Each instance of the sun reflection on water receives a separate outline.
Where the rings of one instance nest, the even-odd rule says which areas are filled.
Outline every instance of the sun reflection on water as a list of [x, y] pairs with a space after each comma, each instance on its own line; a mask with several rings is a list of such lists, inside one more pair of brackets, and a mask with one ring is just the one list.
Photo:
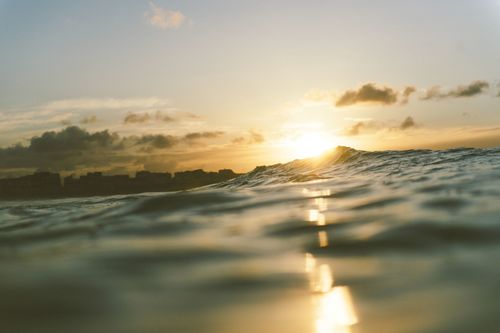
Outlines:
[[316, 261], [315, 257], [311, 254], [310, 253], [306, 253], [306, 258], [305, 269], [306, 273], [312, 273], [316, 266]]
[[307, 220], [310, 222], [314, 223], [319, 226], [323, 226], [326, 224], [326, 220], [325, 215], [320, 212], [320, 211], [316, 209], [311, 209], [313, 210], [309, 210], [307, 214]]
[[317, 303], [316, 320], [316, 333], [351, 333], [351, 327], [357, 323], [358, 319], [355, 313], [351, 295], [348, 287], [344, 286], [337, 286], [339, 287], [334, 287], [320, 298]]
[[331, 190], [327, 189], [321, 190], [310, 190], [306, 188], [303, 188], [302, 191], [303, 194], [308, 196], [309, 197], [313, 197], [330, 196], [331, 194]]
[[328, 203], [326, 199], [324, 198], [316, 198], [314, 201], [317, 206], [319, 211], [324, 211], [328, 209]]
[[319, 198], [315, 198], [314, 201], [315, 209], [311, 209], [307, 211], [307, 221], [314, 223], [315, 223], [319, 226], [324, 226], [326, 223], [326, 218], [324, 214], [322, 212], [326, 211], [328, 208], [328, 203], [326, 199], [321, 197]]
[[333, 276], [329, 265], [324, 264], [317, 267], [315, 267], [309, 272], [310, 286], [311, 291], [318, 293], [325, 293], [331, 290], [334, 282]]
[[[358, 319], [355, 310], [349, 287], [345, 286], [336, 286], [331, 266], [328, 264], [318, 264], [318, 261], [312, 253], [306, 253], [305, 258], [305, 271], [309, 279], [310, 289], [313, 293], [313, 300], [315, 317], [314, 318], [315, 333], [352, 333], [352, 326], [358, 323]], [[325, 226], [326, 222], [325, 215], [321, 213], [328, 209], [328, 203], [326, 198], [314, 198], [315, 209], [311, 209], [307, 211], [307, 221], [314, 223], [318, 226]], [[329, 242], [328, 235], [326, 230], [318, 230], [318, 237], [319, 247], [324, 248], [329, 246]], [[308, 190], [304, 189], [304, 194], [310, 194]]]
[[329, 264], [325, 264], [317, 265], [317, 259], [311, 254], [307, 252], [305, 270], [309, 277], [310, 283], [310, 290], [314, 293], [313, 300], [315, 315], [315, 327], [316, 333], [351, 333], [351, 326], [355, 325], [358, 321], [350, 291], [347, 286], [335, 286], [333, 274]]
[[312, 209], [308, 211], [308, 216], [307, 220], [310, 222], [317, 222], [319, 218], [320, 214], [319, 210], [315, 209]]
[[318, 232], [319, 246], [322, 248], [328, 247], [329, 246], [329, 242], [327, 232], [325, 231], [320, 231]]

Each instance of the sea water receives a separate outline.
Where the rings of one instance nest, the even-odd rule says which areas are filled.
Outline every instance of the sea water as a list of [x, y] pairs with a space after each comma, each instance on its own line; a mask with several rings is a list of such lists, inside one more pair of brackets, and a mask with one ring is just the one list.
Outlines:
[[352, 332], [376, 333], [437, 332], [496, 332], [500, 322], [500, 149], [472, 149], [365, 152], [346, 148], [339, 148], [321, 157], [262, 168], [222, 184], [184, 192], [34, 201], [0, 202], [0, 332], [295, 332], [299, 333]]

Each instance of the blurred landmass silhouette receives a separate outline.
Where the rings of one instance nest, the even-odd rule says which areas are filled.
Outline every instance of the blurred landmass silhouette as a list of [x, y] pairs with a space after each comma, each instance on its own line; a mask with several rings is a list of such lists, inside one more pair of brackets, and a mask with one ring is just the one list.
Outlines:
[[159, 173], [147, 171], [138, 171], [134, 178], [127, 175], [105, 175], [101, 172], [91, 172], [77, 178], [73, 175], [62, 178], [59, 173], [43, 172], [35, 172], [34, 174], [15, 178], [0, 179], [0, 199], [25, 199], [48, 198], [78, 197], [129, 194], [151, 192], [163, 192], [183, 190], [213, 184], [234, 178], [240, 175], [229, 169], [223, 169], [216, 172], [207, 172], [201, 169], [178, 172], [173, 174], [169, 173]]

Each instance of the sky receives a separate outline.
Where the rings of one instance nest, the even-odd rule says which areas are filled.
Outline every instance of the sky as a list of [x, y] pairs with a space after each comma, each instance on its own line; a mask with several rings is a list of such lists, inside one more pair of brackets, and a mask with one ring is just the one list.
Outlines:
[[350, 0], [278, 0], [256, 1], [212, 0], [154, 0], [78, 0], [70, 1], [0, 0], [0, 176], [27, 173], [41, 169], [67, 173], [81, 173], [94, 170], [120, 173], [138, 170], [171, 171], [199, 168], [211, 170], [225, 167], [247, 172], [257, 165], [283, 162], [316, 154], [339, 145], [368, 150], [500, 146], [500, 0]]

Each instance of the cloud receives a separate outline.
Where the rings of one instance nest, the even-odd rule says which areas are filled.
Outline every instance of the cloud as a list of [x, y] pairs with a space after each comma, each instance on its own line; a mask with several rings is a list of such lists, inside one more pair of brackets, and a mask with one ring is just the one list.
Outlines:
[[470, 84], [466, 86], [460, 86], [453, 90], [449, 92], [449, 96], [450, 95], [454, 97], [469, 97], [481, 94], [487, 90], [490, 86], [488, 82], [484, 81], [475, 81]]
[[400, 103], [403, 105], [405, 105], [409, 103], [409, 100], [412, 94], [416, 92], [417, 89], [416, 88], [412, 86], [407, 86], [402, 93], [402, 98]]
[[490, 85], [487, 81], [478, 80], [474, 81], [467, 85], [461, 85], [455, 88], [445, 92], [443, 92], [441, 86], [434, 86], [426, 90], [424, 94], [420, 99], [423, 100], [439, 100], [449, 98], [460, 98], [471, 97], [485, 93], [489, 89]]
[[[155, 120], [163, 122], [172, 122], [177, 121], [175, 120], [177, 119], [172, 116], [164, 114], [159, 111], [158, 110], [155, 114]], [[190, 117], [189, 115], [188, 117]]]
[[45, 105], [44, 109], [56, 111], [61, 110], [93, 110], [116, 109], [138, 109], [161, 108], [169, 107], [171, 103], [168, 99], [153, 97], [147, 98], [95, 98], [73, 99], [60, 100], [51, 102]]
[[150, 2], [150, 9], [145, 15], [147, 20], [150, 25], [163, 30], [171, 29], [175, 30], [182, 26], [186, 19], [185, 15], [179, 11], [165, 9], [159, 6], [152, 2]]
[[347, 128], [343, 130], [342, 134], [345, 136], [357, 136], [368, 132], [372, 132], [383, 129], [385, 127], [383, 123], [377, 122], [370, 120], [366, 120], [364, 121], [359, 121], [350, 127]]
[[118, 139], [118, 134], [110, 134], [107, 130], [91, 134], [81, 128], [74, 126], [70, 126], [59, 132], [52, 131], [43, 133], [41, 136], [31, 138], [29, 148], [30, 149], [36, 152], [41, 152], [45, 153], [49, 152], [72, 151], [80, 151], [94, 148], [111, 147]]
[[366, 126], [365, 122], [358, 122], [352, 126], [344, 131], [344, 135], [349, 136], [356, 136], [360, 134], [363, 128], [367, 127]]
[[124, 157], [118, 154], [124, 150], [121, 139], [115, 134], [104, 131], [90, 133], [76, 126], [72, 126], [58, 132], [51, 131], [43, 133], [41, 136], [35, 136], [30, 139], [28, 146], [23, 146], [19, 144], [8, 148], [0, 148], [0, 169], [25, 169], [27, 168], [59, 171], [60, 170], [71, 170], [94, 166], [98, 167], [112, 164]]
[[350, 127], [344, 129], [342, 134], [345, 136], [356, 136], [370, 132], [393, 131], [404, 131], [413, 128], [417, 127], [417, 125], [413, 118], [409, 116], [406, 118], [396, 127], [393, 125], [386, 124], [382, 122], [377, 122], [369, 120], [365, 121], [359, 121]]
[[263, 143], [265, 140], [264, 136], [260, 133], [253, 130], [251, 130], [250, 133], [250, 139], [251, 139], [250, 143], [254, 143], [258, 144], [259, 143]]
[[336, 107], [345, 107], [354, 105], [359, 104], [373, 104], [390, 105], [395, 104], [398, 100], [398, 92], [390, 87], [380, 87], [373, 83], [367, 83], [362, 86], [357, 90], [350, 90], [343, 93], [337, 100], [335, 104]]
[[240, 136], [235, 138], [230, 141], [234, 144], [259, 144], [264, 142], [265, 141], [265, 137], [259, 132], [254, 130], [250, 130], [246, 136]]
[[144, 135], [137, 140], [137, 144], [140, 145], [145, 145], [149, 146], [148, 148], [162, 149], [171, 148], [179, 143], [179, 139], [173, 136], [169, 135]]
[[133, 124], [140, 123], [144, 123], [150, 120], [152, 118], [151, 117], [148, 113], [140, 114], [134, 113], [130, 113], [126, 115], [123, 122], [126, 124]]
[[235, 138], [234, 138], [231, 142], [235, 144], [244, 144], [246, 141], [245, 137], [237, 137]]
[[[179, 122], [176, 133], [192, 130], [203, 125], [203, 118], [195, 114], [181, 110], [173, 106], [169, 99], [154, 97], [145, 97], [143, 98], [91, 98], [63, 99], [37, 105], [6, 109], [0, 113], [0, 145], [12, 144], [18, 141], [20, 137], [27, 138], [44, 131], [53, 130], [69, 126], [73, 124], [88, 127], [93, 125], [97, 122], [108, 123], [111, 130], [124, 130], [129, 131], [129, 129], [124, 129], [124, 125], [128, 127], [135, 123], [140, 127], [141, 122], [148, 122], [148, 127], [157, 132], [160, 127], [165, 127], [174, 122]], [[148, 116], [139, 117], [147, 112]]]
[[422, 100], [434, 100], [446, 98], [446, 94], [443, 94], [441, 91], [441, 87], [439, 86], [434, 86], [426, 90], [424, 95], [419, 98]]
[[[102, 168], [109, 169], [134, 166], [137, 161], [143, 161], [148, 156], [162, 155], [170, 151], [173, 155], [175, 146], [191, 145], [193, 141], [200, 142], [204, 140], [210, 140], [220, 136], [224, 133], [219, 131], [209, 132], [195, 132], [180, 136], [156, 134], [137, 136], [121, 136], [108, 130], [98, 131], [92, 133], [76, 126], [71, 126], [59, 131], [48, 131], [38, 136], [33, 136], [26, 145], [17, 144], [6, 148], [0, 148], [0, 174], [7, 170], [47, 170], [59, 172], [77, 172], [91, 168]], [[164, 160], [165, 165], [171, 165], [176, 161], [170, 160]]]
[[413, 118], [409, 116], [400, 124], [399, 129], [404, 130], [410, 129], [411, 128], [416, 127], [416, 124]]
[[173, 122], [177, 120], [172, 116], [171, 115], [167, 115], [159, 111], [157, 111], [157, 112], [153, 114], [147, 113], [134, 113], [130, 112], [125, 116], [124, 121], [123, 119], [124, 124], [133, 124], [144, 123], [152, 121], [165, 122]]
[[150, 151], [153, 149], [167, 149], [172, 148], [177, 145], [184, 144], [190, 145], [194, 143], [200, 143], [201, 141], [214, 139], [220, 137], [226, 133], [219, 131], [214, 131], [212, 132], [194, 132], [188, 133], [182, 136], [165, 135], [161, 134], [151, 135], [145, 135], [138, 137], [130, 137], [125, 140], [130, 144], [135, 145], [142, 146], [142, 150]]
[[[418, 91], [416, 87], [412, 86], [408, 86], [402, 90], [380, 85], [376, 83], [367, 83], [356, 89], [347, 90], [339, 95], [334, 92], [319, 90], [312, 90], [305, 94], [305, 101], [330, 103], [338, 108], [348, 107], [360, 104], [370, 105], [381, 105], [388, 106], [393, 105], [399, 102], [400, 105], [407, 105], [412, 95]], [[490, 87], [490, 83], [482, 80], [476, 80], [467, 85], [462, 85], [444, 92], [441, 86], [434, 86], [424, 90], [423, 94], [419, 96], [419, 100], [440, 100], [450, 98], [464, 98], [476, 96], [487, 92]], [[498, 92], [498, 97], [500, 97], [500, 92]]]
[[85, 117], [80, 120], [80, 124], [92, 124], [97, 122], [98, 120], [96, 116], [95, 115], [91, 115], [86, 117]]
[[212, 132], [195, 132], [186, 134], [184, 137], [185, 140], [190, 141], [198, 140], [203, 139], [212, 139], [217, 138], [225, 134], [224, 132], [220, 131], [214, 131]]

